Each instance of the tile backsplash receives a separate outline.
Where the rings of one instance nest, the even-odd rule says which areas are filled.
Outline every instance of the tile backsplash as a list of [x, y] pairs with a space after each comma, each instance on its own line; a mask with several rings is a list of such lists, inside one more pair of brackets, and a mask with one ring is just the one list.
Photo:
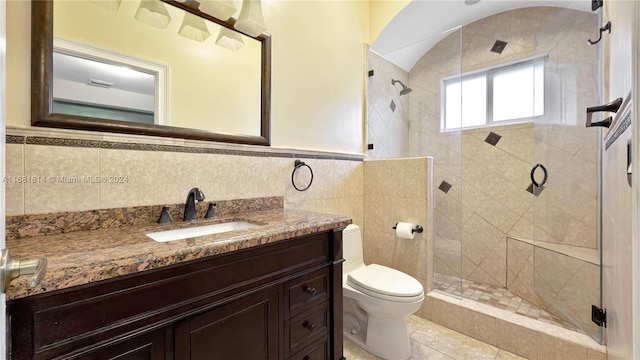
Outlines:
[[[350, 216], [356, 221], [362, 219], [363, 190], [361, 157], [327, 153], [300, 153], [246, 146], [240, 150], [224, 146], [217, 148], [199, 142], [179, 141], [185, 145], [156, 143], [152, 140], [139, 142], [119, 136], [123, 141], [104, 141], [79, 133], [80, 139], [70, 133], [63, 137], [22, 136], [11, 134], [12, 129], [8, 129], [6, 149], [6, 216], [63, 212], [184, 203], [189, 190], [194, 187], [201, 188], [209, 201], [272, 197], [284, 197], [284, 207]], [[305, 192], [296, 191], [291, 184], [291, 174], [297, 157], [313, 167], [314, 179], [312, 186]]]

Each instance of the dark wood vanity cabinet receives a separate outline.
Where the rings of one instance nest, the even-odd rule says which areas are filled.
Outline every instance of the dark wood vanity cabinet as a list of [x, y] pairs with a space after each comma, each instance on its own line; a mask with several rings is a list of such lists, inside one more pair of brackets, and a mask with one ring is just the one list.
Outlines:
[[146, 333], [109, 345], [91, 350], [89, 348], [83, 355], [69, 356], [60, 356], [56, 358], [73, 358], [85, 360], [111, 359], [116, 360], [164, 360], [166, 351], [165, 344], [166, 333], [170, 333], [170, 329], [160, 329]]
[[10, 331], [10, 359], [67, 359], [170, 360], [196, 359], [200, 360], [303, 359], [342, 359], [342, 228], [143, 272], [94, 283], [32, 296], [7, 302]]

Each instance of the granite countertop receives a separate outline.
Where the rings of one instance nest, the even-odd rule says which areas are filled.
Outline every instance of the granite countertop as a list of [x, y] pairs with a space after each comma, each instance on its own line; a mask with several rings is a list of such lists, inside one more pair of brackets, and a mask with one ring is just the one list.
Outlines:
[[[48, 257], [48, 268], [42, 282], [32, 289], [28, 285], [29, 275], [21, 276], [13, 281], [6, 294], [7, 301], [62, 289], [161, 267], [239, 250], [324, 231], [348, 225], [352, 220], [348, 217], [295, 210], [279, 210], [253, 211], [224, 216], [209, 221], [203, 220], [186, 224], [181, 221], [166, 225], [151, 224], [85, 231], [79, 231], [53, 235], [27, 237], [19, 239], [7, 239], [7, 247], [10, 251], [12, 259], [27, 259]], [[160, 243], [149, 238], [146, 233], [191, 226], [205, 225], [231, 221], [249, 221], [263, 226], [259, 227]]]

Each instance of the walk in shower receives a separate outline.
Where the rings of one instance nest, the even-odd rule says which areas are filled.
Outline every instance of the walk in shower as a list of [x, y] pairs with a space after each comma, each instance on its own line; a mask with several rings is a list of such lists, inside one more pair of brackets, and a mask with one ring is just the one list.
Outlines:
[[[586, 44], [600, 26], [599, 14], [560, 7], [529, 7], [492, 15], [425, 41], [433, 44], [406, 73], [406, 83], [413, 91], [402, 99], [401, 115], [394, 108], [389, 119], [380, 113], [389, 110], [382, 106], [369, 116], [369, 142], [381, 141], [379, 121], [405, 121], [406, 141], [397, 141], [400, 150], [368, 153], [370, 157], [434, 156], [434, 193], [433, 290], [478, 301], [542, 321], [586, 333], [601, 343], [602, 331], [591, 320], [592, 305], [601, 305], [600, 244], [600, 128], [585, 128], [585, 108], [601, 103], [599, 47]], [[393, 52], [367, 54], [371, 63], [380, 63], [380, 58], [393, 60]], [[368, 100], [380, 101], [385, 91], [369, 90]]]

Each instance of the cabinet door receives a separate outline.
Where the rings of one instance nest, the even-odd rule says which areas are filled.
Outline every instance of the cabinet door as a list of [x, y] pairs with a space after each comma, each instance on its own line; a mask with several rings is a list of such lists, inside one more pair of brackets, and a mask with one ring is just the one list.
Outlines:
[[269, 289], [257, 292], [227, 304], [215, 308], [175, 324], [175, 359], [218, 360], [249, 359], [253, 360], [278, 358], [279, 324], [278, 303], [278, 288], [274, 287]]
[[78, 357], [73, 358], [84, 360], [165, 360], [165, 334], [164, 330], [158, 330], [153, 332], [137, 336], [133, 338], [107, 346]]

